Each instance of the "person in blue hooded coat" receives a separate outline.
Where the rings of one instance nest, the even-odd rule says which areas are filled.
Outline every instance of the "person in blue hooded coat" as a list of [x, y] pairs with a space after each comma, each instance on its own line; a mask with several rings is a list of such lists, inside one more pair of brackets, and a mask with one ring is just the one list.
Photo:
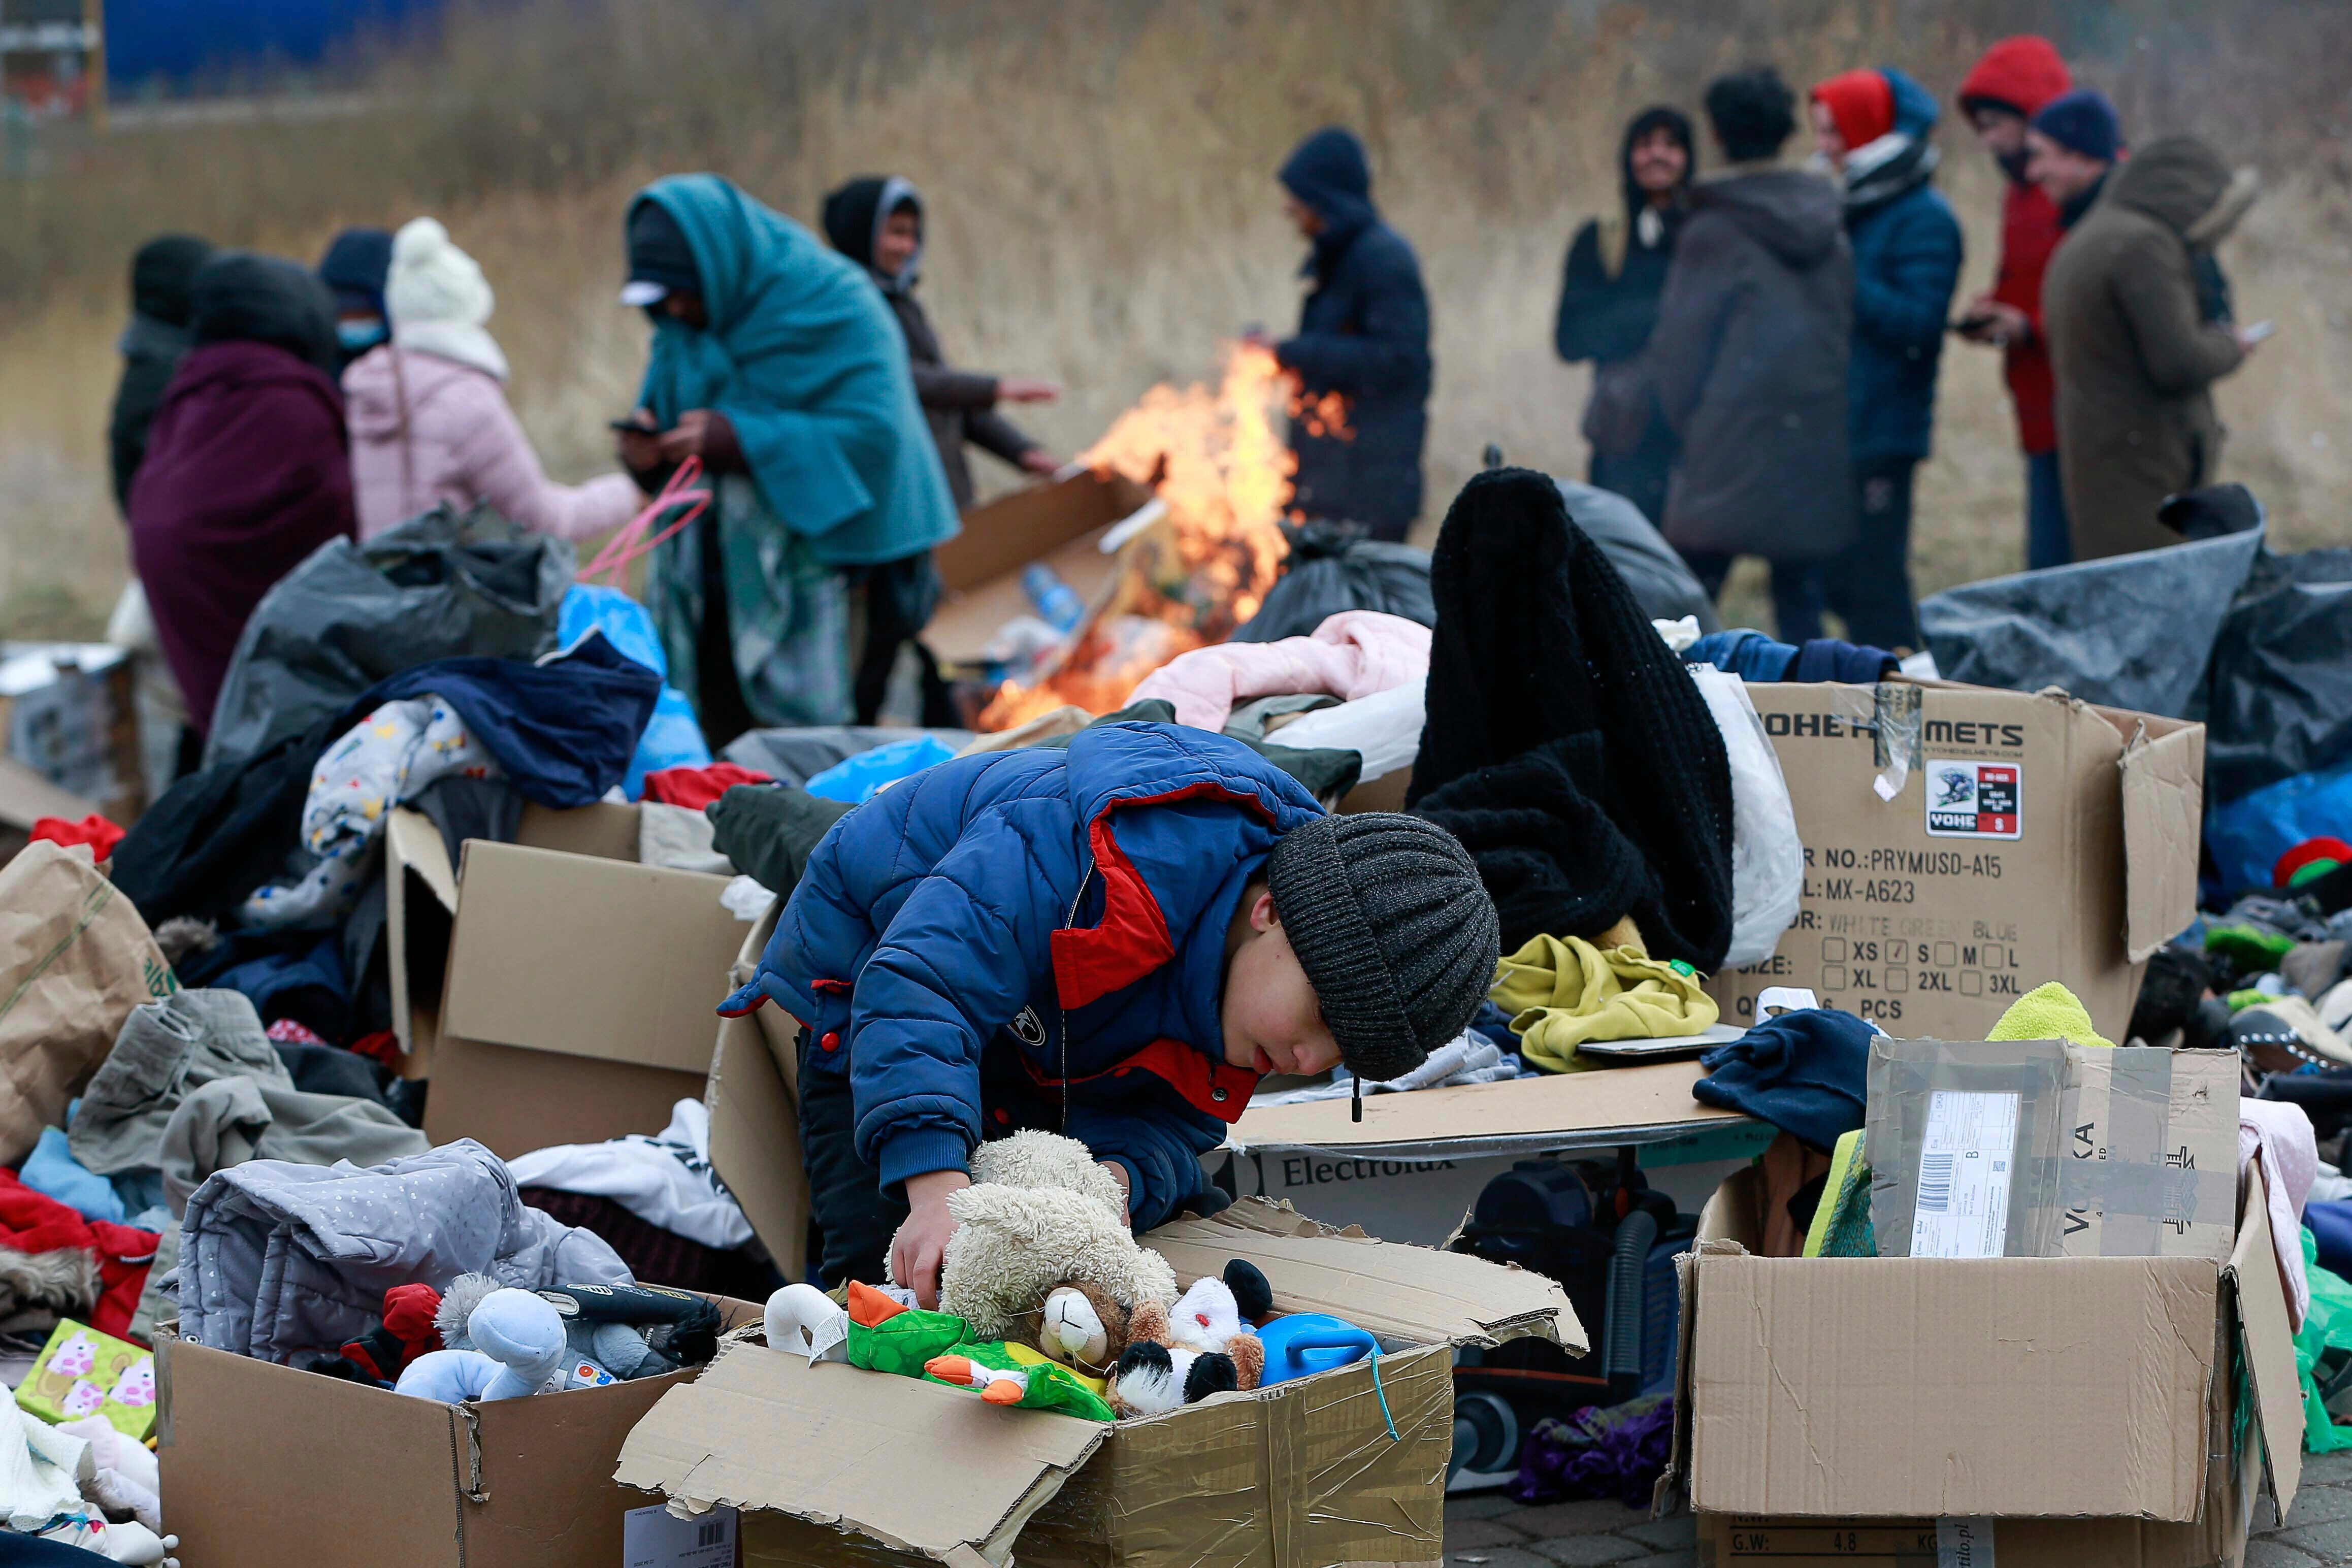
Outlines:
[[870, 619], [879, 605], [910, 635], [927, 622], [940, 590], [929, 551], [959, 531], [957, 514], [918, 400], [899, 327], [862, 268], [720, 176], [702, 174], [666, 177], [637, 194], [627, 218], [630, 277], [621, 300], [647, 310], [655, 332], [635, 428], [619, 433], [620, 459], [650, 495], [685, 457], [699, 457], [717, 495], [710, 510], [653, 553], [646, 589], [675, 682], [690, 696], [713, 751], [751, 727], [847, 723], [853, 705], [849, 626], [852, 592], [864, 595]]
[[720, 1010], [738, 1016], [772, 1000], [800, 1021], [798, 1111], [825, 1284], [879, 1282], [882, 1262], [929, 1307], [952, 1219], [946, 1206], [977, 1143], [1029, 1128], [1082, 1141], [1124, 1187], [1134, 1230], [1223, 1204], [1199, 1163], [1240, 1117], [1261, 1074], [1323, 1072], [1340, 1061], [1376, 1083], [1411, 1070], [1468, 1025], [1491, 984], [1499, 949], [1497, 915], [1469, 856], [1443, 827], [1387, 813], [1328, 816], [1300, 784], [1236, 740], [1183, 726], [1120, 721], [1084, 729], [1064, 749], [1032, 747], [956, 759], [904, 781], [838, 821], [814, 852], [752, 978]]
[[1854, 331], [1848, 384], [1851, 436], [1861, 526], [1855, 542], [1823, 568], [1827, 604], [1847, 621], [1849, 641], [1894, 650], [1921, 647], [1909, 563], [1914, 474], [1930, 447], [1940, 353], [1963, 257], [1962, 233], [1948, 203], [1930, 183], [1938, 155], [1927, 140], [1937, 117], [1937, 103], [1919, 84], [1892, 68], [1851, 71], [1821, 82], [1811, 92], [1816, 148], [1842, 178], [1855, 272]]
[[1427, 402], [1433, 383], [1429, 307], [1416, 256], [1408, 242], [1382, 221], [1370, 198], [1370, 171], [1361, 142], [1343, 128], [1318, 130], [1300, 143], [1279, 171], [1288, 216], [1313, 247], [1301, 273], [1313, 279], [1297, 334], [1272, 346], [1281, 365], [1295, 374], [1309, 405], [1334, 393], [1343, 400], [1345, 431], [1330, 430], [1313, 414], [1291, 421], [1290, 443], [1297, 460], [1292, 507], [1306, 517], [1362, 523], [1380, 540], [1401, 541], [1421, 510]]

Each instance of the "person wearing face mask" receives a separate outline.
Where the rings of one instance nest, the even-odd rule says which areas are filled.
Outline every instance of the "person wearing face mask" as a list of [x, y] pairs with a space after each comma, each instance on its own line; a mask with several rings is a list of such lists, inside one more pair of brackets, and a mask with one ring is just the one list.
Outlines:
[[630, 274], [621, 302], [646, 310], [655, 330], [638, 410], [618, 438], [620, 460], [650, 495], [688, 456], [700, 458], [714, 504], [650, 556], [646, 591], [677, 686], [689, 694], [714, 752], [751, 727], [846, 723], [854, 713], [848, 574], [865, 580], [929, 580], [928, 552], [960, 530], [956, 510], [916, 394], [903, 334], [865, 270], [719, 175], [689, 174], [659, 179], [633, 199], [625, 225]]
[[2042, 279], [2063, 234], [2057, 205], [2028, 175], [2027, 124], [2035, 112], [2073, 88], [2070, 73], [2053, 43], [2028, 34], [1999, 40], [1969, 70], [1956, 94], [1960, 109], [2005, 177], [2001, 218], [2001, 248], [1992, 288], [1967, 305], [1957, 329], [1963, 339], [2000, 348], [2027, 469], [2026, 564], [2030, 570], [2065, 564], [2072, 560], [2058, 462], [2053, 372], [2041, 321]]
[[[1061, 460], [998, 412], [1000, 403], [1051, 403], [1060, 389], [1050, 382], [961, 371], [948, 365], [938, 336], [915, 292], [923, 262], [924, 210], [919, 191], [903, 177], [861, 176], [829, 193], [823, 205], [823, 227], [835, 250], [865, 268], [887, 300], [903, 335], [916, 388], [957, 510], [970, 510], [976, 489], [964, 447], [974, 445], [1032, 476], [1049, 477], [1061, 468]], [[928, 553], [896, 568], [873, 570], [866, 579], [866, 635], [855, 683], [857, 722], [870, 725], [878, 714], [899, 647], [911, 644], [922, 664], [923, 724], [944, 727], [958, 721], [935, 661], [918, 638], [940, 592]]]
[[1855, 542], [1822, 568], [1826, 603], [1844, 619], [1853, 642], [1897, 651], [1920, 647], [1909, 562], [1914, 477], [1930, 448], [1940, 356], [1963, 255], [1962, 232], [1948, 205], [1932, 183], [1938, 154], [1928, 140], [1938, 113], [1935, 98], [1898, 69], [1883, 68], [1845, 72], [1815, 85], [1810, 105], [1817, 153], [1840, 180], [1854, 269], [1853, 335], [1848, 381], [1849, 428], [1860, 524]]
[[342, 231], [331, 241], [318, 268], [318, 277], [331, 290], [336, 307], [335, 332], [339, 350], [339, 371], [391, 336], [384, 290], [392, 258], [393, 237], [386, 229], [355, 226]]
[[1667, 422], [1648, 417], [1646, 406], [1622, 438], [1612, 428], [1612, 401], [1603, 385], [1612, 368], [1636, 359], [1654, 328], [1676, 236], [1689, 211], [1687, 198], [1696, 163], [1692, 126], [1686, 116], [1669, 106], [1645, 109], [1628, 125], [1620, 155], [1624, 211], [1595, 216], [1578, 230], [1568, 253], [1555, 329], [1555, 345], [1561, 360], [1595, 362], [1595, 388], [1583, 429], [1592, 447], [1590, 482], [1626, 497], [1654, 523], [1661, 519], [1677, 442]]

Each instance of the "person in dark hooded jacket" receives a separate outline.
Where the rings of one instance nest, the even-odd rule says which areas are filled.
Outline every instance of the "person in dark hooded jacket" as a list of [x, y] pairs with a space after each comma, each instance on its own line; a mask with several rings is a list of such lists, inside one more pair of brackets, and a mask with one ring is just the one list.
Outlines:
[[131, 270], [132, 317], [119, 343], [124, 363], [110, 416], [109, 437], [113, 488], [118, 506], [127, 510], [131, 483], [144, 456], [151, 429], [178, 364], [190, 347], [191, 279], [215, 251], [210, 242], [192, 236], [165, 234], [145, 243], [134, 256]]
[[1773, 600], [1782, 636], [1819, 624], [1819, 563], [1845, 547], [1855, 535], [1855, 502], [1848, 419], [1848, 371], [1853, 320], [1854, 274], [1838, 191], [1822, 180], [1775, 162], [1796, 125], [1793, 95], [1773, 69], [1759, 67], [1717, 79], [1706, 90], [1706, 115], [1731, 168], [1694, 187], [1654, 330], [1634, 374], [1612, 379], [1640, 418], [1661, 415], [1677, 436], [1682, 453], [1667, 494], [1664, 531], [1715, 597], [1738, 554], [1759, 554], [1773, 563]]
[[[1578, 230], [1568, 253], [1555, 329], [1555, 345], [1563, 361], [1594, 361], [1597, 378], [1639, 356], [1655, 322], [1675, 237], [1687, 214], [1687, 192], [1696, 170], [1696, 147], [1690, 121], [1677, 110], [1662, 106], [1644, 110], [1629, 123], [1620, 153], [1624, 211], [1595, 216]], [[1676, 449], [1673, 430], [1663, 421], [1648, 419], [1633, 448], [1620, 451], [1590, 419], [1584, 433], [1593, 444], [1590, 482], [1631, 500], [1654, 524], [1663, 515], [1666, 489]]]
[[389, 338], [390, 329], [385, 288], [392, 258], [394, 236], [382, 228], [356, 227], [339, 232], [320, 261], [317, 277], [331, 290], [336, 311], [335, 326], [340, 370]]
[[1828, 604], [1845, 619], [1852, 641], [1892, 650], [1920, 647], [1909, 563], [1913, 486], [1916, 467], [1930, 450], [1939, 358], [1963, 256], [1962, 234], [1949, 205], [1930, 183], [1939, 159], [1927, 138], [1937, 117], [1936, 100], [1904, 73], [1885, 68], [1846, 72], [1813, 88], [1811, 108], [1817, 149], [1841, 179], [1855, 271], [1854, 335], [1849, 377], [1850, 429], [1860, 517], [1857, 541], [1824, 570]]
[[823, 208], [824, 231], [834, 248], [866, 268], [888, 302], [906, 339], [917, 390], [957, 509], [969, 510], [977, 493], [964, 449], [969, 442], [1034, 476], [1052, 475], [1060, 466], [1059, 459], [996, 411], [999, 403], [1046, 403], [1057, 397], [1060, 390], [1049, 382], [958, 370], [948, 366], [940, 341], [915, 293], [923, 260], [923, 210], [921, 195], [908, 180], [861, 175], [827, 195]]
[[1305, 139], [1283, 165], [1278, 175], [1289, 196], [1285, 209], [1314, 247], [1302, 272], [1313, 279], [1297, 334], [1272, 346], [1280, 364], [1296, 375], [1309, 405], [1335, 393], [1343, 402], [1345, 430], [1328, 429], [1318, 413], [1293, 419], [1289, 439], [1297, 460], [1293, 507], [1307, 517], [1361, 523], [1377, 538], [1400, 542], [1422, 509], [1422, 458], [1433, 368], [1429, 350], [1430, 311], [1416, 256], [1404, 238], [1381, 221], [1370, 197], [1370, 170], [1361, 142], [1347, 130], [1330, 126]]
[[134, 563], [142, 582], [160, 587], [149, 600], [158, 639], [185, 700], [191, 728], [205, 732], [244, 625], [267, 591], [320, 544], [356, 532], [342, 400], [334, 379], [339, 359], [333, 299], [319, 281], [294, 262], [233, 251], [205, 264], [190, 283], [193, 345], [169, 388], [130, 494], [129, 517]]

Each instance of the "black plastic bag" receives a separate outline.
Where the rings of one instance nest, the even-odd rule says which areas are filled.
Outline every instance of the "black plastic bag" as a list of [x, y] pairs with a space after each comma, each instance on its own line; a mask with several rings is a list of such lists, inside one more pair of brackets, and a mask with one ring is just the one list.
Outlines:
[[2278, 781], [2339, 764], [2352, 755], [2352, 550], [2337, 548], [2280, 555], [2264, 552], [2253, 562], [2212, 650], [2203, 715], [2208, 726], [2205, 779], [2210, 797], [2226, 802]]
[[1627, 585], [1643, 614], [1653, 619], [1675, 620], [1686, 616], [1696, 617], [1702, 636], [1723, 629], [1711, 599], [1676, 551], [1633, 502], [1619, 493], [1576, 481], [1555, 479], [1572, 521], [1601, 547]]
[[553, 647], [562, 597], [572, 579], [576, 557], [569, 542], [524, 532], [484, 505], [462, 516], [445, 503], [363, 543], [342, 538], [321, 547], [268, 591], [244, 629], [215, 709], [204, 758], [205, 767], [253, 757], [341, 710], [377, 682], [419, 664], [461, 656], [532, 658]]
[[1291, 547], [1283, 573], [1255, 616], [1234, 634], [1234, 642], [1264, 643], [1312, 633], [1329, 616], [1350, 610], [1370, 610], [1400, 616], [1423, 626], [1434, 625], [1435, 614], [1429, 588], [1430, 553], [1409, 546], [1368, 539], [1356, 525], [1321, 521], [1283, 526]]

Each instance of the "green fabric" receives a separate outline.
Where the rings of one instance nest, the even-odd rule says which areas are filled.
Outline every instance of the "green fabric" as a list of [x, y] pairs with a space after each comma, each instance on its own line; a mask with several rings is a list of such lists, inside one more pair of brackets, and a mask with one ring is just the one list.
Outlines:
[[689, 408], [712, 407], [728, 416], [769, 513], [812, 543], [818, 561], [830, 566], [867, 565], [909, 558], [955, 535], [961, 527], [916, 394], [903, 335], [889, 308], [863, 269], [793, 222], [714, 174], [688, 174], [657, 180], [635, 198], [656, 203], [677, 221], [694, 256], [709, 324], [700, 330], [658, 316], [642, 398], [665, 429]]
[[1511, 1016], [1510, 1029], [1521, 1038], [1523, 1054], [1529, 1064], [1554, 1072], [1583, 1069], [1575, 1048], [1584, 1042], [1659, 1038], [1698, 1034], [1717, 1022], [1719, 1011], [1689, 965], [1655, 960], [1633, 945], [1603, 949], [1581, 938], [1538, 935], [1500, 962], [1489, 999]]
[[908, 1308], [870, 1327], [858, 1323], [854, 1317], [848, 1322], [845, 1350], [850, 1364], [868, 1370], [912, 1377], [923, 1377], [925, 1364], [932, 1358], [957, 1351], [970, 1339], [970, 1325], [961, 1316]]
[[1870, 1213], [1871, 1170], [1863, 1158], [1865, 1136], [1862, 1129], [1842, 1134], [1833, 1151], [1822, 1197], [1806, 1237], [1803, 1252], [1805, 1257], [1877, 1257]]
[[2258, 972], [2270, 970], [2295, 946], [2294, 937], [2251, 924], [2237, 924], [2209, 927], [2204, 943], [2207, 951], [2226, 958], [2242, 971]]
[[2318, 1455], [2352, 1448], [2352, 1427], [2335, 1425], [2320, 1398], [2314, 1371], [2323, 1353], [2331, 1348], [2352, 1353], [2352, 1285], [2317, 1264], [2315, 1235], [2307, 1227], [2300, 1231], [2310, 1297], [2310, 1309], [2294, 1342], [2297, 1368], [2303, 1390], [2305, 1426], [2305, 1451]]
[[2078, 1045], [2112, 1048], [2113, 1042], [2098, 1035], [2086, 1010], [2074, 994], [2063, 984], [2053, 982], [2038, 986], [2012, 1003], [1986, 1037], [1993, 1041], [2060, 1039]]
[[2290, 876], [2287, 886], [2291, 888], [2300, 888], [2337, 869], [2342, 863], [2333, 859], [2320, 858], [2306, 863]]
[[[1010, 1408], [1050, 1410], [1083, 1418], [1108, 1422], [1117, 1418], [1106, 1401], [1079, 1383], [1070, 1369], [1049, 1361], [1027, 1362], [1013, 1356], [1002, 1342], [958, 1344], [951, 1352], [991, 1370], [1020, 1373], [1025, 1382], [1023, 1398]], [[968, 1388], [968, 1384], [952, 1384], [941, 1379], [929, 1378], [952, 1387]]]

